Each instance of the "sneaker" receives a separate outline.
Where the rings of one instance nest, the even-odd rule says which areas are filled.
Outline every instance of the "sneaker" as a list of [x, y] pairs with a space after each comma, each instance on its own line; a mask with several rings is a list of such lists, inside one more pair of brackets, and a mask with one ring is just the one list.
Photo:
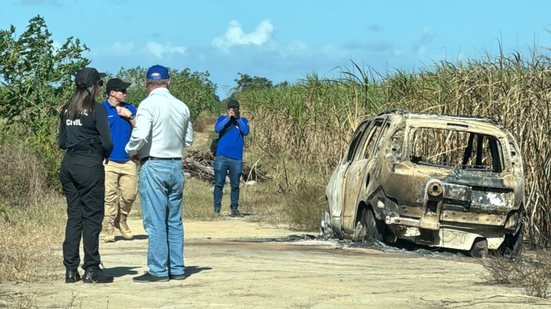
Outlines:
[[80, 280], [82, 278], [77, 270], [66, 270], [65, 283], [74, 283]]
[[231, 210], [231, 215], [229, 216], [234, 217], [243, 217], [243, 215], [238, 211], [240, 210], [234, 209]]
[[85, 273], [83, 279], [81, 280], [85, 283], [111, 283], [114, 281], [114, 277], [110, 275], [103, 273], [103, 271], [97, 266], [89, 266], [89, 267], [85, 269]]
[[178, 275], [169, 275], [169, 279], [172, 280], [184, 280], [188, 277], [187, 276], [186, 274], [182, 274]]
[[165, 282], [169, 281], [169, 277], [168, 276], [164, 277], [159, 277], [152, 275], [148, 272], [147, 272], [144, 274], [139, 276], [133, 277], [133, 281], [136, 282], [143, 282], [141, 283], [150, 282]]

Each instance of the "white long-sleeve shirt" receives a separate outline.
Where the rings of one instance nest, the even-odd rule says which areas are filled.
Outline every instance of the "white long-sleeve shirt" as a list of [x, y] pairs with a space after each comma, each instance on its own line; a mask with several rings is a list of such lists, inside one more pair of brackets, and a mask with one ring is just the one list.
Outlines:
[[183, 150], [184, 146], [191, 146], [193, 142], [193, 131], [189, 109], [186, 104], [171, 95], [167, 88], [157, 88], [150, 92], [149, 96], [140, 103], [137, 112], [135, 126], [132, 132], [131, 137], [125, 148], [126, 152], [131, 156], [136, 155], [141, 159], [149, 156], [163, 158], [175, 158], [183, 156]]

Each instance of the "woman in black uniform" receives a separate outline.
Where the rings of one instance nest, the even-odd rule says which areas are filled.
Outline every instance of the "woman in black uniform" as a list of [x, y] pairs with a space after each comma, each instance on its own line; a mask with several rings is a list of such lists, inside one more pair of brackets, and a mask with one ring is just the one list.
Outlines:
[[73, 283], [81, 279], [77, 269], [80, 263], [79, 246], [82, 237], [84, 250], [84, 263], [82, 267], [85, 271], [83, 279], [84, 283], [107, 283], [113, 281], [113, 277], [103, 273], [99, 266], [101, 262], [99, 252], [99, 235], [102, 228], [102, 222], [104, 215], [104, 172], [103, 161], [109, 158], [112, 148], [112, 141], [105, 108], [95, 100], [103, 83], [102, 78], [106, 75], [93, 68], [82, 68], [75, 76], [76, 89], [71, 98], [62, 108], [60, 114], [59, 139], [59, 147], [66, 150], [61, 166], [60, 178], [67, 201], [67, 213], [68, 217], [63, 248], [64, 264], [66, 268], [65, 283]]

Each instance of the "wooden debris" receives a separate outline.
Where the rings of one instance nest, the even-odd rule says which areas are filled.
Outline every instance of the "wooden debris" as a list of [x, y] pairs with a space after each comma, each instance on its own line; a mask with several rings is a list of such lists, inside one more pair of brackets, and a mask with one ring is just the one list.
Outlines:
[[[214, 180], [214, 170], [213, 166], [214, 162], [214, 156], [209, 152], [204, 152], [197, 150], [188, 150], [183, 161], [184, 171], [191, 174], [192, 177], [198, 178], [203, 180], [212, 181]], [[265, 172], [261, 171], [257, 162], [249, 167], [245, 161], [244, 164], [241, 182], [247, 182], [249, 181], [264, 182], [269, 179]]]

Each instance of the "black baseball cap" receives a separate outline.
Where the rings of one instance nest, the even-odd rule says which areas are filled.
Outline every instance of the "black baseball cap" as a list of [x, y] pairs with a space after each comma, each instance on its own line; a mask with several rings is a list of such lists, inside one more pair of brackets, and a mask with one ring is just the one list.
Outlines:
[[78, 71], [75, 77], [75, 83], [78, 89], [85, 89], [93, 85], [107, 75], [104, 73], [100, 73], [94, 68], [88, 67], [86, 67]]
[[233, 107], [234, 108], [239, 108], [240, 104], [238, 100], [232, 98], [231, 100], [230, 98], [227, 104], [227, 108], [229, 109]]
[[113, 78], [109, 80], [106, 85], [106, 93], [108, 93], [112, 90], [126, 90], [131, 84], [132, 83], [127, 83], [118, 78]]

